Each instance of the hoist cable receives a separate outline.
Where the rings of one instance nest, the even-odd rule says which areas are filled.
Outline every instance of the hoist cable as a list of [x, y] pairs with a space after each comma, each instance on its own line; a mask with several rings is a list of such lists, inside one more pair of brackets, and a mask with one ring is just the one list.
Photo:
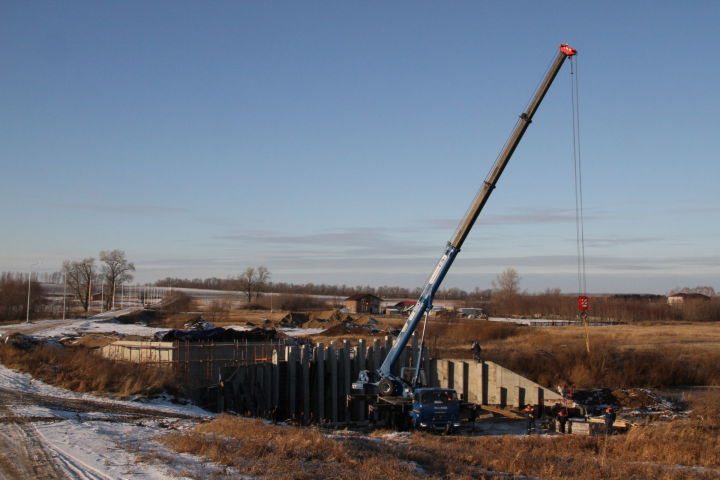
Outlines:
[[572, 119], [573, 153], [573, 160], [575, 183], [576, 239], [578, 262], [577, 270], [579, 295], [587, 295], [587, 276], [585, 254], [584, 221], [583, 191], [582, 180], [582, 162], [580, 146], [580, 128], [578, 75], [577, 60], [572, 56], [570, 60]]
[[[587, 288], [585, 252], [584, 225], [582, 176], [582, 165], [580, 149], [580, 129], [578, 73], [577, 62], [575, 58], [571, 56], [570, 60], [572, 119], [573, 153], [573, 161], [575, 181], [576, 234], [576, 240], [578, 260], [578, 296], [587, 296]], [[583, 322], [585, 337], [585, 345], [589, 356], [591, 352], [589, 334], [589, 326], [586, 309], [582, 309], [580, 316]]]

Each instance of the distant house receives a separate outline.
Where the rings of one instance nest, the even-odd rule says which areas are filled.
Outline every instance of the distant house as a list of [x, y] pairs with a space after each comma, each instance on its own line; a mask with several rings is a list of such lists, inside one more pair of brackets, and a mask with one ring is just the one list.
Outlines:
[[352, 313], [362, 313], [379, 314], [382, 299], [372, 294], [357, 294], [345, 299], [344, 303], [346, 308]]
[[459, 311], [461, 315], [467, 318], [480, 318], [482, 317], [484, 313], [482, 308], [460, 308]]
[[385, 312], [387, 314], [397, 314], [408, 313], [413, 309], [417, 302], [415, 301], [401, 301], [392, 306], [386, 307]]
[[682, 305], [689, 302], [698, 301], [709, 301], [710, 297], [702, 294], [696, 293], [677, 293], [672, 295], [668, 296], [667, 301], [669, 305]]

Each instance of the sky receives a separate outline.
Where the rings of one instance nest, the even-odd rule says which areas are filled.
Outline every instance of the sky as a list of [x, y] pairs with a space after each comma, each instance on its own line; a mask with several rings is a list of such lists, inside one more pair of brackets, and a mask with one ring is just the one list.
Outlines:
[[[676, 287], [720, 286], [719, 123], [719, 2], [619, 1], [598, 2], [476, 1], [179, 1], [69, 2], [4, 0], [0, 8], [0, 271], [58, 271], [63, 261], [96, 256], [103, 250], [121, 249], [136, 266], [135, 281], [148, 282], [169, 276], [188, 278], [237, 275], [250, 266], [267, 266], [276, 282], [419, 287], [426, 280], [562, 42], [576, 47], [587, 291], [591, 293], [666, 293]], [[442, 286], [486, 289], [505, 268], [516, 269], [528, 293], [557, 287], [568, 293], [578, 291], [570, 67], [566, 61]]]

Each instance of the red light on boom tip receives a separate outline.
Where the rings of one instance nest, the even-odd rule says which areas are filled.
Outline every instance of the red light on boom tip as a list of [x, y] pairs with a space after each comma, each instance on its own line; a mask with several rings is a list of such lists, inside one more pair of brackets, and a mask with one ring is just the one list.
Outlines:
[[577, 50], [573, 48], [566, 44], [561, 44], [560, 47], [560, 51], [567, 55], [568, 56], [572, 56], [577, 54]]

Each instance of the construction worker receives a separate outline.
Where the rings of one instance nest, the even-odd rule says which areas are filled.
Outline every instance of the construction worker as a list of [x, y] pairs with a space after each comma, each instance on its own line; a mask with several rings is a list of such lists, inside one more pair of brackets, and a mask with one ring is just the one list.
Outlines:
[[471, 350], [473, 354], [473, 357], [476, 362], [481, 362], [481, 347], [478, 341], [475, 341], [472, 343]]
[[616, 417], [616, 413], [612, 407], [605, 408], [604, 417], [606, 431], [606, 435], [611, 435], [613, 432], [613, 425], [615, 421]]
[[559, 426], [559, 432], [563, 434], [565, 433], [566, 425], [568, 419], [567, 416], [566, 412], [562, 410], [559, 410], [557, 414], [557, 419]]
[[530, 435], [535, 429], [535, 408], [531, 405], [528, 404], [523, 410], [526, 420], [527, 434]]

